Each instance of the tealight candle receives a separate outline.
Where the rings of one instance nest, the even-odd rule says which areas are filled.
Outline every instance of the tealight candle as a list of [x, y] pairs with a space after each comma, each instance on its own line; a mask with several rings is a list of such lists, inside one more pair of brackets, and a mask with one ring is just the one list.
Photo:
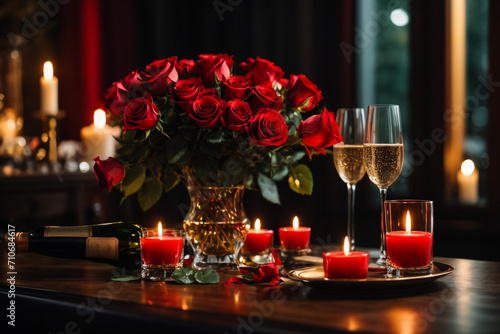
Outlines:
[[348, 237], [345, 236], [343, 252], [332, 252], [324, 253], [323, 256], [324, 274], [326, 279], [364, 279], [367, 277], [368, 271], [369, 254], [365, 252], [354, 251], [350, 251], [350, 245]]
[[115, 155], [117, 142], [114, 137], [120, 137], [120, 129], [117, 127], [112, 127], [106, 124], [106, 114], [102, 109], [97, 109], [94, 113], [94, 123], [81, 129], [81, 136], [83, 145], [81, 154], [86, 162], [92, 165], [95, 157], [99, 157], [102, 159], [106, 159], [111, 156]]
[[279, 228], [279, 234], [281, 247], [285, 249], [305, 249], [309, 247], [311, 229], [308, 227], [299, 227], [299, 221], [296, 215], [293, 220], [293, 228], [285, 227]]
[[255, 223], [254, 229], [250, 229], [247, 234], [246, 238], [243, 245], [242, 253], [247, 254], [257, 254], [267, 252], [273, 245], [273, 241], [274, 231], [270, 230], [261, 229], [261, 224], [260, 219], [257, 219]]
[[51, 61], [44, 62], [43, 75], [40, 79], [41, 99], [41, 110], [45, 115], [52, 116], [56, 116], [59, 110], [58, 103], [58, 79], [53, 74], [53, 67]]
[[172, 272], [176, 269], [182, 267], [183, 262], [184, 231], [180, 229], [163, 229], [160, 221], [157, 230], [151, 229], [143, 229], [143, 236], [140, 238], [141, 250], [142, 270], [141, 274], [142, 278], [146, 278], [152, 280], [162, 280], [170, 278]]

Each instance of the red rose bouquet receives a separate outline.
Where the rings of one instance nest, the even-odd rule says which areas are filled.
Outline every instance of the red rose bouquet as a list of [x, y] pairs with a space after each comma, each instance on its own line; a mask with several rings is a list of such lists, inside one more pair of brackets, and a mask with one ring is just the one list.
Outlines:
[[[154, 61], [142, 71], [135, 71], [121, 80], [114, 83], [104, 96], [103, 105], [108, 113], [108, 121], [113, 125], [119, 125], [123, 131], [118, 139], [121, 145], [116, 158], [96, 157], [95, 171], [101, 185], [109, 188], [118, 187], [126, 197], [137, 192], [141, 207], [146, 210], [158, 200], [164, 191], [169, 191], [181, 181], [195, 185], [226, 187], [245, 184], [247, 188], [258, 189], [267, 200], [276, 203], [280, 202], [275, 182], [287, 178], [291, 189], [302, 194], [311, 194], [313, 185], [311, 172], [306, 165], [299, 162], [307, 155], [325, 154], [324, 149], [342, 141], [333, 113], [325, 108], [314, 113], [322, 96], [316, 85], [302, 74], [285, 79], [283, 71], [270, 61], [259, 58], [250, 58], [240, 64], [241, 72], [237, 75], [233, 74], [233, 56], [223, 55], [201, 55], [199, 60], [179, 60], [175, 57]], [[307, 119], [302, 118], [305, 112], [312, 114]]]

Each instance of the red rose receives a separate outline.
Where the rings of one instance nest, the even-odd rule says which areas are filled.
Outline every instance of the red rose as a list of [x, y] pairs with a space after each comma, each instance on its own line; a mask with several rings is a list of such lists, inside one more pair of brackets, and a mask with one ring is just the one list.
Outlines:
[[291, 75], [286, 95], [286, 99], [289, 101], [292, 106], [303, 111], [308, 111], [314, 108], [317, 104], [322, 98], [321, 92], [315, 84], [302, 74], [298, 75]]
[[135, 87], [140, 86], [143, 84], [143, 80], [141, 76], [137, 70], [132, 72], [123, 79], [123, 85], [128, 91], [132, 91]]
[[176, 64], [176, 68], [180, 78], [185, 78], [183, 79], [194, 77], [198, 77], [201, 75], [201, 71], [198, 64], [194, 60], [182, 59]]
[[321, 114], [312, 116], [301, 122], [298, 128], [298, 133], [310, 156], [311, 156], [308, 147], [312, 148], [321, 154], [325, 154], [324, 149], [344, 140], [340, 135], [338, 124], [336, 122], [334, 113], [329, 111], [325, 108]]
[[246, 124], [245, 128], [252, 143], [262, 146], [281, 146], [287, 141], [288, 135], [288, 128], [282, 115], [273, 109], [267, 108], [263, 108]]
[[222, 98], [226, 101], [237, 99], [242, 100], [246, 97], [249, 92], [251, 88], [250, 81], [247, 77], [243, 76], [231, 76], [227, 81], [221, 84], [222, 92]]
[[190, 104], [189, 113], [190, 117], [195, 121], [198, 126], [205, 128], [213, 128], [219, 126], [221, 123], [221, 114], [224, 110], [225, 106], [225, 102], [216, 95], [203, 95]]
[[167, 85], [178, 80], [178, 74], [176, 68], [176, 61], [177, 57], [171, 57], [166, 59], [156, 60], [147, 66], [145, 70], [141, 74], [147, 90], [154, 95], [162, 95], [166, 93], [167, 89]]
[[117, 116], [121, 116], [123, 114], [125, 106], [129, 103], [130, 100], [128, 96], [128, 91], [123, 85], [122, 80], [114, 83], [108, 90], [104, 98], [104, 107], [111, 113]]
[[241, 62], [240, 67], [246, 72], [246, 76], [252, 79], [255, 85], [267, 85], [272, 86], [273, 83], [281, 78], [284, 74], [281, 68], [275, 65], [271, 62], [267, 60], [257, 57], [257, 59], [249, 58], [248, 57], [247, 62]]
[[195, 100], [202, 89], [201, 82], [201, 78], [188, 78], [190, 79], [180, 80], [176, 82], [175, 86], [172, 87], [170, 91], [171, 99], [177, 106], [180, 110], [184, 112], [188, 109], [190, 101]]
[[222, 126], [230, 129], [234, 131], [239, 131], [243, 129], [245, 124], [250, 120], [252, 115], [251, 110], [249, 106], [246, 102], [236, 99], [231, 101], [227, 102], [226, 107], [222, 115]]
[[283, 104], [283, 101], [273, 88], [266, 86], [257, 86], [252, 89], [252, 94], [249, 99], [248, 102], [252, 110], [253, 114], [258, 113], [261, 108], [271, 108], [276, 110], [280, 110]]
[[124, 169], [122, 164], [117, 160], [111, 157], [105, 160], [101, 160], [97, 157], [93, 159], [95, 160], [94, 168], [94, 172], [101, 187], [109, 189], [109, 192], [115, 186], [123, 180], [124, 174]]
[[233, 56], [229, 56], [226, 54], [220, 55], [201, 55], [199, 56], [201, 59], [197, 61], [198, 65], [200, 66], [202, 79], [204, 84], [208, 86], [215, 86], [215, 76], [217, 76], [218, 81], [223, 82], [229, 79], [231, 75], [231, 70], [234, 63], [232, 59]]
[[132, 129], [146, 130], [150, 129], [157, 123], [158, 119], [159, 111], [157, 107], [153, 102], [152, 96], [147, 92], [145, 92], [143, 97], [139, 97], [134, 99], [129, 102], [125, 108], [124, 113], [124, 123], [123, 130], [134, 130]]

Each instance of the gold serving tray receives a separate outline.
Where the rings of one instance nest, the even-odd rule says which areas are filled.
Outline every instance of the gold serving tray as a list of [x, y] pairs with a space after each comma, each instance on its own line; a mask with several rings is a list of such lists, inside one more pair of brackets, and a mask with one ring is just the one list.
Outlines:
[[336, 289], [344, 289], [349, 288], [373, 290], [380, 289], [389, 289], [413, 287], [430, 283], [453, 272], [454, 268], [450, 265], [438, 262], [434, 262], [431, 275], [393, 278], [387, 278], [385, 271], [375, 271], [369, 270], [368, 275], [366, 279], [325, 279], [324, 274], [323, 266], [315, 266], [292, 270], [288, 274], [290, 279], [301, 282], [305, 285], [315, 288]]

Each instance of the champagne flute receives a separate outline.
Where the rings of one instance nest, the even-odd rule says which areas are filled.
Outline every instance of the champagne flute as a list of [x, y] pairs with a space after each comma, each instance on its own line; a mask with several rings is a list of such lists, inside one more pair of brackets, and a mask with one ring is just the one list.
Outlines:
[[384, 220], [383, 207], [387, 192], [388, 187], [398, 178], [402, 168], [404, 157], [403, 137], [400, 118], [399, 105], [369, 105], [368, 112], [367, 128], [364, 146], [364, 156], [368, 177], [379, 188], [381, 201], [381, 251], [380, 258], [376, 261], [377, 265], [382, 266], [386, 266], [386, 255], [385, 234], [386, 228]]
[[350, 241], [350, 249], [355, 250], [354, 210], [355, 191], [357, 182], [362, 179], [365, 174], [366, 169], [363, 156], [363, 148], [365, 133], [365, 120], [363, 108], [342, 108], [337, 110], [336, 121], [339, 126], [340, 134], [343, 138], [343, 142], [333, 146], [333, 153], [334, 163], [340, 178], [347, 184], [348, 200], [347, 236]]

